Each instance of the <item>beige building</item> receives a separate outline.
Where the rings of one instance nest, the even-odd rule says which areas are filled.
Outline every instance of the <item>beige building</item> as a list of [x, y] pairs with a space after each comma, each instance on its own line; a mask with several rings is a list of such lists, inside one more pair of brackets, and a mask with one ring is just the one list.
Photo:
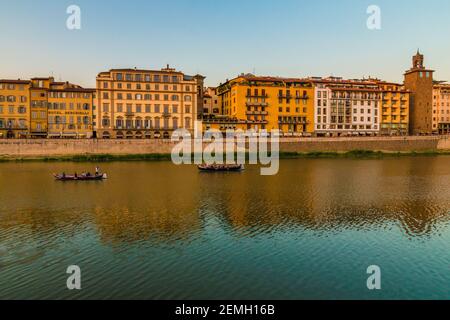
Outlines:
[[436, 82], [433, 88], [433, 131], [440, 134], [450, 134], [450, 84], [440, 82]]
[[97, 83], [96, 134], [98, 138], [138, 139], [147, 138], [169, 138], [174, 129], [183, 128], [192, 131], [194, 127], [194, 122], [199, 115], [198, 106], [203, 104], [203, 76], [188, 76], [168, 66], [160, 70], [120, 69], [113, 69], [109, 71], [100, 73], [97, 77]]
[[205, 88], [203, 102], [204, 100], [203, 107], [203, 116], [217, 116], [221, 115], [221, 109], [219, 103], [219, 98], [217, 94], [217, 89], [213, 87], [207, 87], [209, 88]]

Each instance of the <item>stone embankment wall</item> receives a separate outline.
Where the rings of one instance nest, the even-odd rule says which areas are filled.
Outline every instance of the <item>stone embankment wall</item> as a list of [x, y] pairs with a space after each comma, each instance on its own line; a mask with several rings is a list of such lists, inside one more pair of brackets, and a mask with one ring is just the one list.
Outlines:
[[[53, 140], [49, 139], [37, 140], [12, 140], [0, 139], [0, 157], [44, 157], [101, 154], [121, 155], [132, 154], [170, 154], [175, 144], [169, 140]], [[450, 150], [450, 141], [448, 137], [367, 137], [365, 138], [284, 138], [280, 140], [280, 151], [305, 153], [314, 152], [345, 152], [357, 150], [395, 152], [421, 152]]]

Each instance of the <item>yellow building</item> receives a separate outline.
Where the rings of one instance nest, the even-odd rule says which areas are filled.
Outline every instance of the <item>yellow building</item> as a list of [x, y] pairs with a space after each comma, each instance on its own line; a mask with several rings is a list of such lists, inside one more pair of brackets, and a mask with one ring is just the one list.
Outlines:
[[30, 82], [21, 80], [0, 80], [0, 138], [23, 138], [28, 135], [29, 123], [29, 92]]
[[404, 136], [409, 134], [409, 115], [410, 93], [402, 85], [398, 84], [379, 81], [378, 84], [382, 93], [381, 94], [381, 118], [380, 133], [383, 135], [400, 135]]
[[224, 115], [233, 118], [246, 121], [248, 130], [252, 129], [258, 132], [264, 130], [268, 132], [275, 129], [279, 129], [285, 136], [290, 136], [311, 135], [314, 130], [314, 89], [311, 82], [307, 80], [301, 79], [270, 77], [257, 77], [250, 74], [248, 75], [242, 75], [221, 85], [217, 89], [217, 93], [219, 97], [219, 103]]
[[91, 138], [93, 133], [93, 98], [95, 91], [94, 89], [85, 89], [75, 85], [67, 83], [53, 83], [50, 88], [48, 94], [48, 131], [49, 137], [84, 138]]
[[196, 109], [203, 106], [203, 77], [199, 75], [189, 76], [168, 67], [161, 70], [115, 69], [100, 73], [97, 77], [97, 91], [96, 128], [98, 138], [136, 139], [149, 138], [169, 138], [174, 129], [184, 128], [193, 132], [194, 122], [202, 111]]
[[9, 138], [91, 138], [93, 130], [92, 122], [94, 89], [84, 89], [79, 86], [66, 82], [55, 82], [53, 77], [46, 78], [34, 78], [30, 80], [0, 80], [0, 137]]
[[48, 89], [53, 78], [35, 78], [31, 80], [30, 95], [30, 136], [33, 138], [47, 138], [48, 132]]
[[441, 134], [450, 134], [450, 84], [441, 82], [434, 83], [433, 90], [433, 132]]

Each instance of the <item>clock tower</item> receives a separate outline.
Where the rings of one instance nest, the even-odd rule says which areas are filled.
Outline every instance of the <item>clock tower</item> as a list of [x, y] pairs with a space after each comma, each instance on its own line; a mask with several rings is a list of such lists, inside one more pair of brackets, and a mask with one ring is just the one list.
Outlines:
[[427, 69], [424, 65], [424, 56], [418, 50], [416, 55], [412, 59], [413, 64], [411, 69], [405, 72], [404, 77], [404, 85], [406, 89], [410, 91], [410, 132], [415, 135], [422, 134], [429, 134], [433, 133], [433, 115], [432, 111], [433, 91], [433, 76], [434, 70]]

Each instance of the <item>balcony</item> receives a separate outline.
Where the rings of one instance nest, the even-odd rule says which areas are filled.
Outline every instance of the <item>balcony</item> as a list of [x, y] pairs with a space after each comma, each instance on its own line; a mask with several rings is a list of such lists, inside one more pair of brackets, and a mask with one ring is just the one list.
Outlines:
[[249, 115], [268, 115], [268, 112], [266, 111], [248, 111], [247, 109], [246, 114]]
[[2, 125], [4, 126], [0, 126], [0, 129], [5, 130], [28, 130], [28, 127], [26, 126], [10, 125]]
[[247, 93], [246, 98], [267, 98], [270, 97], [266, 94], [256, 95], [252, 94], [248, 94]]
[[307, 95], [299, 96], [285, 95], [279, 94], [278, 97], [280, 99], [292, 99], [301, 100], [305, 100], [309, 99], [309, 96]]
[[134, 117], [135, 115], [135, 113], [131, 112], [126, 112], [125, 115], [127, 117]]
[[278, 123], [281, 124], [296, 124], [305, 125], [310, 124], [310, 121], [304, 120], [287, 119], [285, 120], [279, 120]]
[[268, 103], [266, 102], [246, 102], [246, 106], [256, 106], [267, 107], [268, 105]]
[[163, 112], [161, 116], [164, 118], [170, 118], [171, 116], [171, 114], [167, 112]]

